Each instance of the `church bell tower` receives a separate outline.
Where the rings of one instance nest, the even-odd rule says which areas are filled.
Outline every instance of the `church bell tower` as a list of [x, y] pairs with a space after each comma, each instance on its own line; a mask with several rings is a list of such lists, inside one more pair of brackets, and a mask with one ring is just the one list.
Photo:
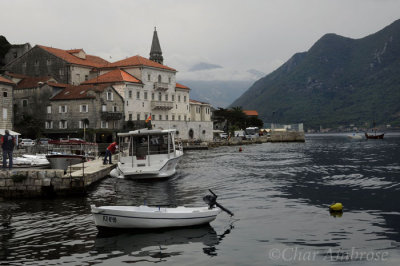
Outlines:
[[155, 26], [154, 31], [150, 53], [150, 57], [149, 59], [153, 61], [158, 63], [163, 64], [163, 59], [162, 52], [158, 37], [156, 29], [156, 27]]

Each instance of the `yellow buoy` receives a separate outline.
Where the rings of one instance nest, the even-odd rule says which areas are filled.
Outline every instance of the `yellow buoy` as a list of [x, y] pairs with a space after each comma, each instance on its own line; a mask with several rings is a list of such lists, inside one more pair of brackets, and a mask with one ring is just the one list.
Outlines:
[[332, 204], [329, 208], [330, 211], [337, 212], [341, 212], [343, 211], [343, 207], [342, 203], [334, 203], [336, 204]]

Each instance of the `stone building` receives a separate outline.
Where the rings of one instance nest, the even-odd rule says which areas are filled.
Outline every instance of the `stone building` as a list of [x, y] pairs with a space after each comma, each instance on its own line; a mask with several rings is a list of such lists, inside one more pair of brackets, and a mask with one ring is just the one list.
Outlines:
[[13, 88], [15, 85], [15, 83], [8, 79], [1, 76], [0, 77], [0, 95], [1, 99], [0, 104], [0, 110], [1, 114], [0, 119], [0, 129], [7, 129], [12, 130], [13, 128]]
[[32, 48], [30, 44], [28, 43], [24, 43], [26, 44], [11, 44], [9, 49], [7, 53], [4, 56], [3, 62], [5, 66], [6, 65], [18, 58], [20, 57], [27, 52]]
[[11, 73], [16, 73], [28, 76], [35, 77], [52, 76], [57, 82], [75, 85], [78, 85], [84, 81], [90, 79], [92, 73], [94, 76], [92, 69], [105, 66], [110, 63], [109, 62], [99, 57], [86, 54], [83, 49], [64, 50], [56, 48], [48, 47], [41, 45], [37, 45], [25, 53], [2, 68]]
[[50, 104], [46, 106], [47, 116], [45, 123], [45, 128], [47, 135], [54, 137], [77, 137], [92, 141], [109, 142], [115, 137], [115, 133], [122, 129], [123, 115], [123, 98], [113, 86], [109, 84], [101, 84], [99, 85], [89, 85], [69, 86], [50, 99]]

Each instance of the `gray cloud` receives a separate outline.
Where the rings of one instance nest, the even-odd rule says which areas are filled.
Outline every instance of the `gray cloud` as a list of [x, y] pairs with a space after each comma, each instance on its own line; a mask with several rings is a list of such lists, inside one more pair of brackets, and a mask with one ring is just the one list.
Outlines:
[[190, 71], [197, 71], [206, 70], [222, 68], [222, 66], [214, 64], [207, 63], [203, 62], [201, 62], [192, 66], [189, 70]]
[[[101, 56], [108, 60], [114, 61], [137, 54], [148, 57], [154, 26], [157, 28], [165, 63], [179, 71], [177, 75], [178, 79], [189, 78], [195, 80], [206, 78], [225, 80], [237, 79], [242, 80], [256, 78], [246, 70], [255, 69], [264, 73], [269, 73], [278, 67], [295, 53], [308, 50], [323, 34], [330, 32], [353, 38], [360, 38], [377, 31], [399, 18], [400, 1], [394, 0], [253, 0], [244, 3], [240, 0], [204, 0], [200, 1], [172, 0], [155, 1], [141, 0], [128, 1], [124, 0], [71, 0], [67, 1], [41, 0], [2, 0], [1, 5], [2, 13], [0, 17], [1, 33], [12, 43], [26, 43], [46, 45], [64, 49], [83, 48], [87, 53]], [[189, 71], [198, 62], [209, 62], [224, 67], [195, 71]]]

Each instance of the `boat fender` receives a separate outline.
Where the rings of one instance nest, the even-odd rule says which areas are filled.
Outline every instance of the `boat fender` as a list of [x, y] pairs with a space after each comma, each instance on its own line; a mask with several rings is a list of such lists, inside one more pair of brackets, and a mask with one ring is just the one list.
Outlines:
[[329, 210], [331, 212], [341, 212], [343, 211], [343, 207], [342, 203], [337, 203], [330, 205]]

